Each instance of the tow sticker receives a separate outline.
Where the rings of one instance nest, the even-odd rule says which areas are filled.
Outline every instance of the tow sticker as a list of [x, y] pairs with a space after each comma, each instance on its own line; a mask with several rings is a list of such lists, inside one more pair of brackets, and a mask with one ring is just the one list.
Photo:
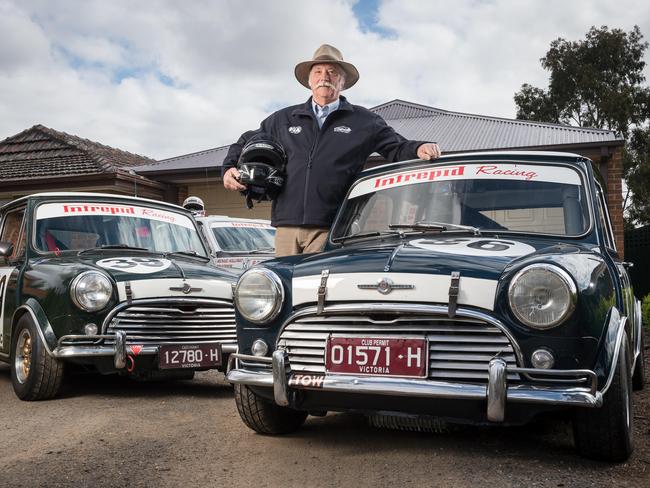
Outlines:
[[159, 258], [131, 257], [114, 257], [100, 260], [96, 262], [97, 265], [105, 269], [138, 274], [152, 274], [166, 269], [171, 265], [171, 261], [167, 259]]
[[410, 241], [410, 245], [417, 248], [433, 251], [459, 255], [480, 256], [495, 256], [514, 257], [526, 255], [535, 251], [534, 247], [524, 243], [509, 240], [482, 238], [454, 238], [450, 239], [419, 239]]

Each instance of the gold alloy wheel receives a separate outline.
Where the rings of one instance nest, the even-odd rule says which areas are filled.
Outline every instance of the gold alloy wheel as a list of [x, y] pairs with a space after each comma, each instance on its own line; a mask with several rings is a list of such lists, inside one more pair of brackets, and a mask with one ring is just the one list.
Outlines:
[[16, 377], [21, 384], [26, 382], [29, 376], [32, 359], [32, 338], [30, 332], [24, 328], [18, 337], [14, 362]]

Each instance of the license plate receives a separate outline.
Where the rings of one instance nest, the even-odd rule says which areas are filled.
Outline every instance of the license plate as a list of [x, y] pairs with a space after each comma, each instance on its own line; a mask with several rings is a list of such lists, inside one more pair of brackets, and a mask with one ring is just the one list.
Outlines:
[[425, 338], [395, 338], [331, 336], [330, 335], [327, 341], [325, 355], [326, 371], [330, 373], [396, 377], [403, 377], [422, 378], [427, 376], [428, 354], [427, 344]]
[[221, 365], [222, 360], [221, 343], [208, 343], [206, 344], [181, 344], [161, 345], [159, 349], [159, 365], [160, 369], [166, 369], [187, 368], [191, 369], [206, 368], [214, 368]]

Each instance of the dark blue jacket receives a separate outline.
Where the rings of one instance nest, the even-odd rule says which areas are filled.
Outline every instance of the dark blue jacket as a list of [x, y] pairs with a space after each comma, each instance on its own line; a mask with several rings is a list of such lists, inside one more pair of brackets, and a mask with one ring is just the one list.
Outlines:
[[349, 188], [371, 154], [376, 151], [391, 162], [417, 158], [417, 149], [423, 142], [409, 141], [397, 133], [378, 115], [360, 106], [351, 104], [341, 95], [339, 109], [330, 114], [320, 129], [312, 109], [311, 98], [304, 104], [284, 108], [272, 114], [262, 122], [258, 130], [246, 132], [231, 146], [223, 164], [222, 173], [236, 165], [243, 146], [254, 136], [261, 133], [269, 134], [284, 147], [288, 158], [286, 183], [282, 192], [272, 204], [272, 222], [274, 226], [298, 226], [329, 227]]

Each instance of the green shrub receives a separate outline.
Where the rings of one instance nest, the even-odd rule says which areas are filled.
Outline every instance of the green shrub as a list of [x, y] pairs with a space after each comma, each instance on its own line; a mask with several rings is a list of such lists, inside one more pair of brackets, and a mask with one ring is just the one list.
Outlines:
[[645, 327], [650, 329], [650, 293], [643, 298], [642, 305], [642, 317], [643, 323]]

